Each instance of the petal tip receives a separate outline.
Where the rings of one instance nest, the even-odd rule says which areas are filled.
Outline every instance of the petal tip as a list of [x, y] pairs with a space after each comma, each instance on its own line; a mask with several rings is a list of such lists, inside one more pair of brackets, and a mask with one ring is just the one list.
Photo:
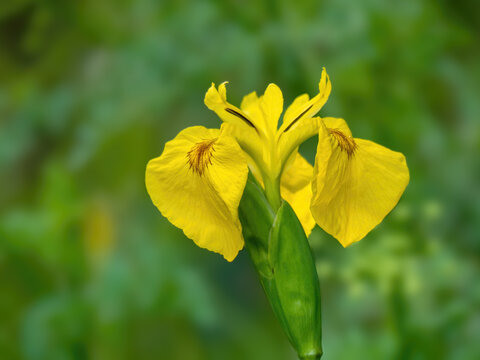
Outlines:
[[234, 255], [230, 255], [222, 254], [224, 258], [227, 262], [232, 263], [234, 261], [238, 254], [238, 253], [237, 251]]
[[270, 83], [268, 84], [263, 96], [264, 98], [267, 97], [272, 96], [283, 102], [283, 94], [279, 86], [274, 83]]
[[321, 78], [319, 82], [319, 90], [321, 93], [325, 91], [327, 88], [328, 86], [328, 94], [331, 90], [331, 85], [328, 73], [327, 72], [325, 67], [323, 67], [322, 70]]
[[338, 242], [342, 245], [343, 248], [347, 248], [351, 246], [353, 244], [361, 240], [363, 237], [357, 240], [349, 240], [345, 241], [345, 240], [343, 241], [337, 238]]

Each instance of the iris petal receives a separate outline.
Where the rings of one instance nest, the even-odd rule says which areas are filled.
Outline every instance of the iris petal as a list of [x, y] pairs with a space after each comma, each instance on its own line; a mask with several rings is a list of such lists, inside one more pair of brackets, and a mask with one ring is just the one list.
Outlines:
[[246, 159], [239, 146], [233, 138], [224, 134], [219, 130], [197, 126], [185, 129], [166, 145], [162, 154], [148, 163], [146, 171], [146, 184], [147, 190], [154, 204], [171, 223], [182, 229], [186, 236], [193, 240], [200, 247], [222, 254], [227, 261], [232, 261], [243, 247], [244, 242], [238, 217], [238, 207], [246, 183], [248, 172]]
[[260, 98], [261, 108], [264, 115], [267, 137], [273, 139], [276, 134], [278, 125], [278, 121], [283, 111], [283, 95], [279, 87], [272, 83], [267, 86], [264, 95]]
[[287, 166], [282, 176], [281, 183], [281, 195], [290, 205], [296, 214], [302, 225], [308, 238], [315, 224], [315, 221], [311, 213], [310, 204], [312, 197], [312, 190], [311, 183], [313, 172], [313, 167], [297, 152], [292, 155], [294, 158], [293, 162]]
[[291, 104], [286, 110], [283, 118], [283, 122], [286, 123], [290, 124], [295, 117], [295, 114], [300, 114], [302, 113], [298, 111], [303, 105], [309, 101], [309, 95], [307, 94], [302, 94], [294, 99], [294, 100]]
[[227, 102], [226, 97], [226, 81], [225, 83], [220, 84], [217, 91], [213, 82], [205, 96], [204, 101], [205, 105], [211, 110], [215, 112], [224, 122], [235, 124], [248, 128], [252, 131], [257, 131], [260, 124], [256, 123], [256, 119], [250, 118], [235, 106]]
[[301, 144], [308, 139], [318, 134], [319, 128], [322, 122], [319, 117], [315, 117], [303, 122], [301, 126], [297, 126], [290, 129], [286, 132], [282, 134], [278, 141], [277, 145], [279, 154], [279, 158], [286, 161], [291, 155], [299, 146]]
[[[255, 114], [247, 113], [227, 102], [226, 87], [224, 82], [216, 89], [213, 83], [206, 93], [204, 101], [207, 107], [218, 115], [222, 120], [225, 128], [237, 141], [243, 150], [252, 158], [262, 164], [263, 152], [263, 142], [260, 138], [265, 136], [262, 130], [263, 120]], [[251, 94], [249, 100], [254, 101], [256, 95]]]
[[243, 97], [240, 107], [243, 112], [251, 119], [255, 119], [254, 121], [258, 126], [263, 133], [265, 133], [265, 121], [262, 110], [260, 104], [260, 98], [258, 97], [256, 92], [251, 92], [251, 93]]
[[301, 97], [296, 99], [296, 103], [292, 103], [289, 109], [285, 114], [282, 125], [279, 131], [280, 134], [301, 125], [317, 114], [319, 111], [327, 101], [331, 91], [331, 83], [325, 69], [323, 69], [320, 82], [319, 83], [319, 93], [311, 99], [306, 102], [307, 97]]
[[[340, 119], [326, 121], [327, 125], [335, 125], [337, 133], [323, 125], [319, 128], [319, 140], [314, 169], [314, 177], [312, 185], [313, 195], [311, 206], [311, 211], [318, 225], [334, 237], [345, 247], [361, 239], [377, 225], [397, 204], [409, 181], [409, 173], [405, 158], [401, 153], [393, 151], [370, 141], [352, 138], [345, 132], [346, 123]], [[354, 149], [350, 153], [347, 149]]]

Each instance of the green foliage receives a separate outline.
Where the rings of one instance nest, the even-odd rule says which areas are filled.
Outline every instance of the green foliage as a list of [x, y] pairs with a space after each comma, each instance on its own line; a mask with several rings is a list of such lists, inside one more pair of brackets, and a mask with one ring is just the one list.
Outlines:
[[[212, 82], [230, 81], [232, 103], [240, 103], [240, 96], [275, 81], [284, 91], [286, 103], [302, 92], [314, 93], [324, 65], [333, 83], [332, 97], [320, 114], [344, 116], [356, 137], [370, 139], [406, 155], [412, 178], [404, 196], [392, 214], [361, 242], [345, 249], [317, 227], [310, 237], [322, 289], [324, 359], [479, 359], [480, 291], [478, 284], [480, 265], [480, 121], [480, 6], [474, 1], [407, 0], [402, 2], [337, 0], [313, 1], [186, 1], [125, 0], [49, 1], [16, 0], [0, 2], [0, 256], [0, 357], [7, 359], [290, 359], [293, 355], [267, 303], [244, 251], [233, 264], [197, 247], [159, 215], [144, 190], [144, 172], [147, 161], [161, 153], [164, 143], [185, 127], [193, 124], [218, 127], [218, 118], [203, 105], [203, 95]], [[305, 154], [314, 154], [314, 138], [304, 145]]]

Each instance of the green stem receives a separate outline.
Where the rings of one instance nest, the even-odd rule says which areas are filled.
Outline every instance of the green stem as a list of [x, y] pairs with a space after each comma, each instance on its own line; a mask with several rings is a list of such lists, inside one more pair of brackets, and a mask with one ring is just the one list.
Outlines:
[[314, 354], [302, 356], [299, 356], [299, 359], [302, 360], [319, 360], [321, 358], [322, 354], [323, 353], [318, 353]]
[[264, 177], [265, 195], [272, 208], [275, 212], [280, 208], [282, 200], [281, 198], [280, 191], [280, 182], [279, 178], [277, 178], [273, 180], [267, 177]]

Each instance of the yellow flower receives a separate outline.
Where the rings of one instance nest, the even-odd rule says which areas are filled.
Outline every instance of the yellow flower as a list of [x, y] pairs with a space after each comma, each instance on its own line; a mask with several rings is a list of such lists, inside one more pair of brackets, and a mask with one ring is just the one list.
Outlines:
[[315, 224], [309, 208], [311, 195], [310, 184], [312, 178], [304, 173], [313, 174], [313, 168], [298, 153], [298, 146], [306, 140], [317, 133], [321, 122], [319, 118], [312, 118], [321, 108], [327, 100], [331, 90], [331, 85], [327, 73], [323, 70], [319, 86], [319, 93], [311, 99], [305, 94], [297, 97], [291, 105], [286, 110], [282, 125], [278, 128], [278, 121], [283, 111], [283, 96], [281, 90], [274, 84], [269, 84], [263, 96], [258, 97], [255, 91], [245, 96], [239, 109], [226, 101], [226, 83], [222, 83], [217, 90], [213, 84], [207, 92], [205, 98], [205, 105], [212, 110], [224, 121], [226, 130], [237, 139], [238, 143], [249, 157], [249, 164], [252, 172], [264, 187], [268, 199], [274, 208], [279, 208], [281, 201], [281, 194], [289, 202], [300, 220], [308, 236]]
[[[146, 173], [146, 185], [153, 202], [164, 215], [198, 245], [221, 254], [229, 261], [233, 260], [243, 245], [242, 229], [238, 216], [238, 207], [246, 182], [249, 169], [261, 184], [273, 209], [278, 209], [283, 198], [290, 203], [308, 236], [316, 223], [346, 246], [362, 238], [385, 217], [398, 201], [408, 182], [408, 170], [403, 155], [365, 140], [353, 139], [345, 122], [340, 119], [314, 117], [326, 102], [331, 91], [331, 83], [324, 68], [319, 85], [319, 93], [311, 99], [307, 94], [299, 95], [286, 110], [280, 127], [278, 122], [283, 110], [283, 94], [275, 84], [270, 84], [260, 98], [255, 92], [245, 96], [239, 108], [227, 102], [226, 83], [222, 83], [217, 89], [213, 83], [205, 95], [205, 104], [223, 120], [222, 129], [216, 130], [194, 127], [186, 129], [166, 145], [161, 156], [148, 162]], [[299, 145], [317, 133], [320, 138], [314, 168], [298, 153]]]

